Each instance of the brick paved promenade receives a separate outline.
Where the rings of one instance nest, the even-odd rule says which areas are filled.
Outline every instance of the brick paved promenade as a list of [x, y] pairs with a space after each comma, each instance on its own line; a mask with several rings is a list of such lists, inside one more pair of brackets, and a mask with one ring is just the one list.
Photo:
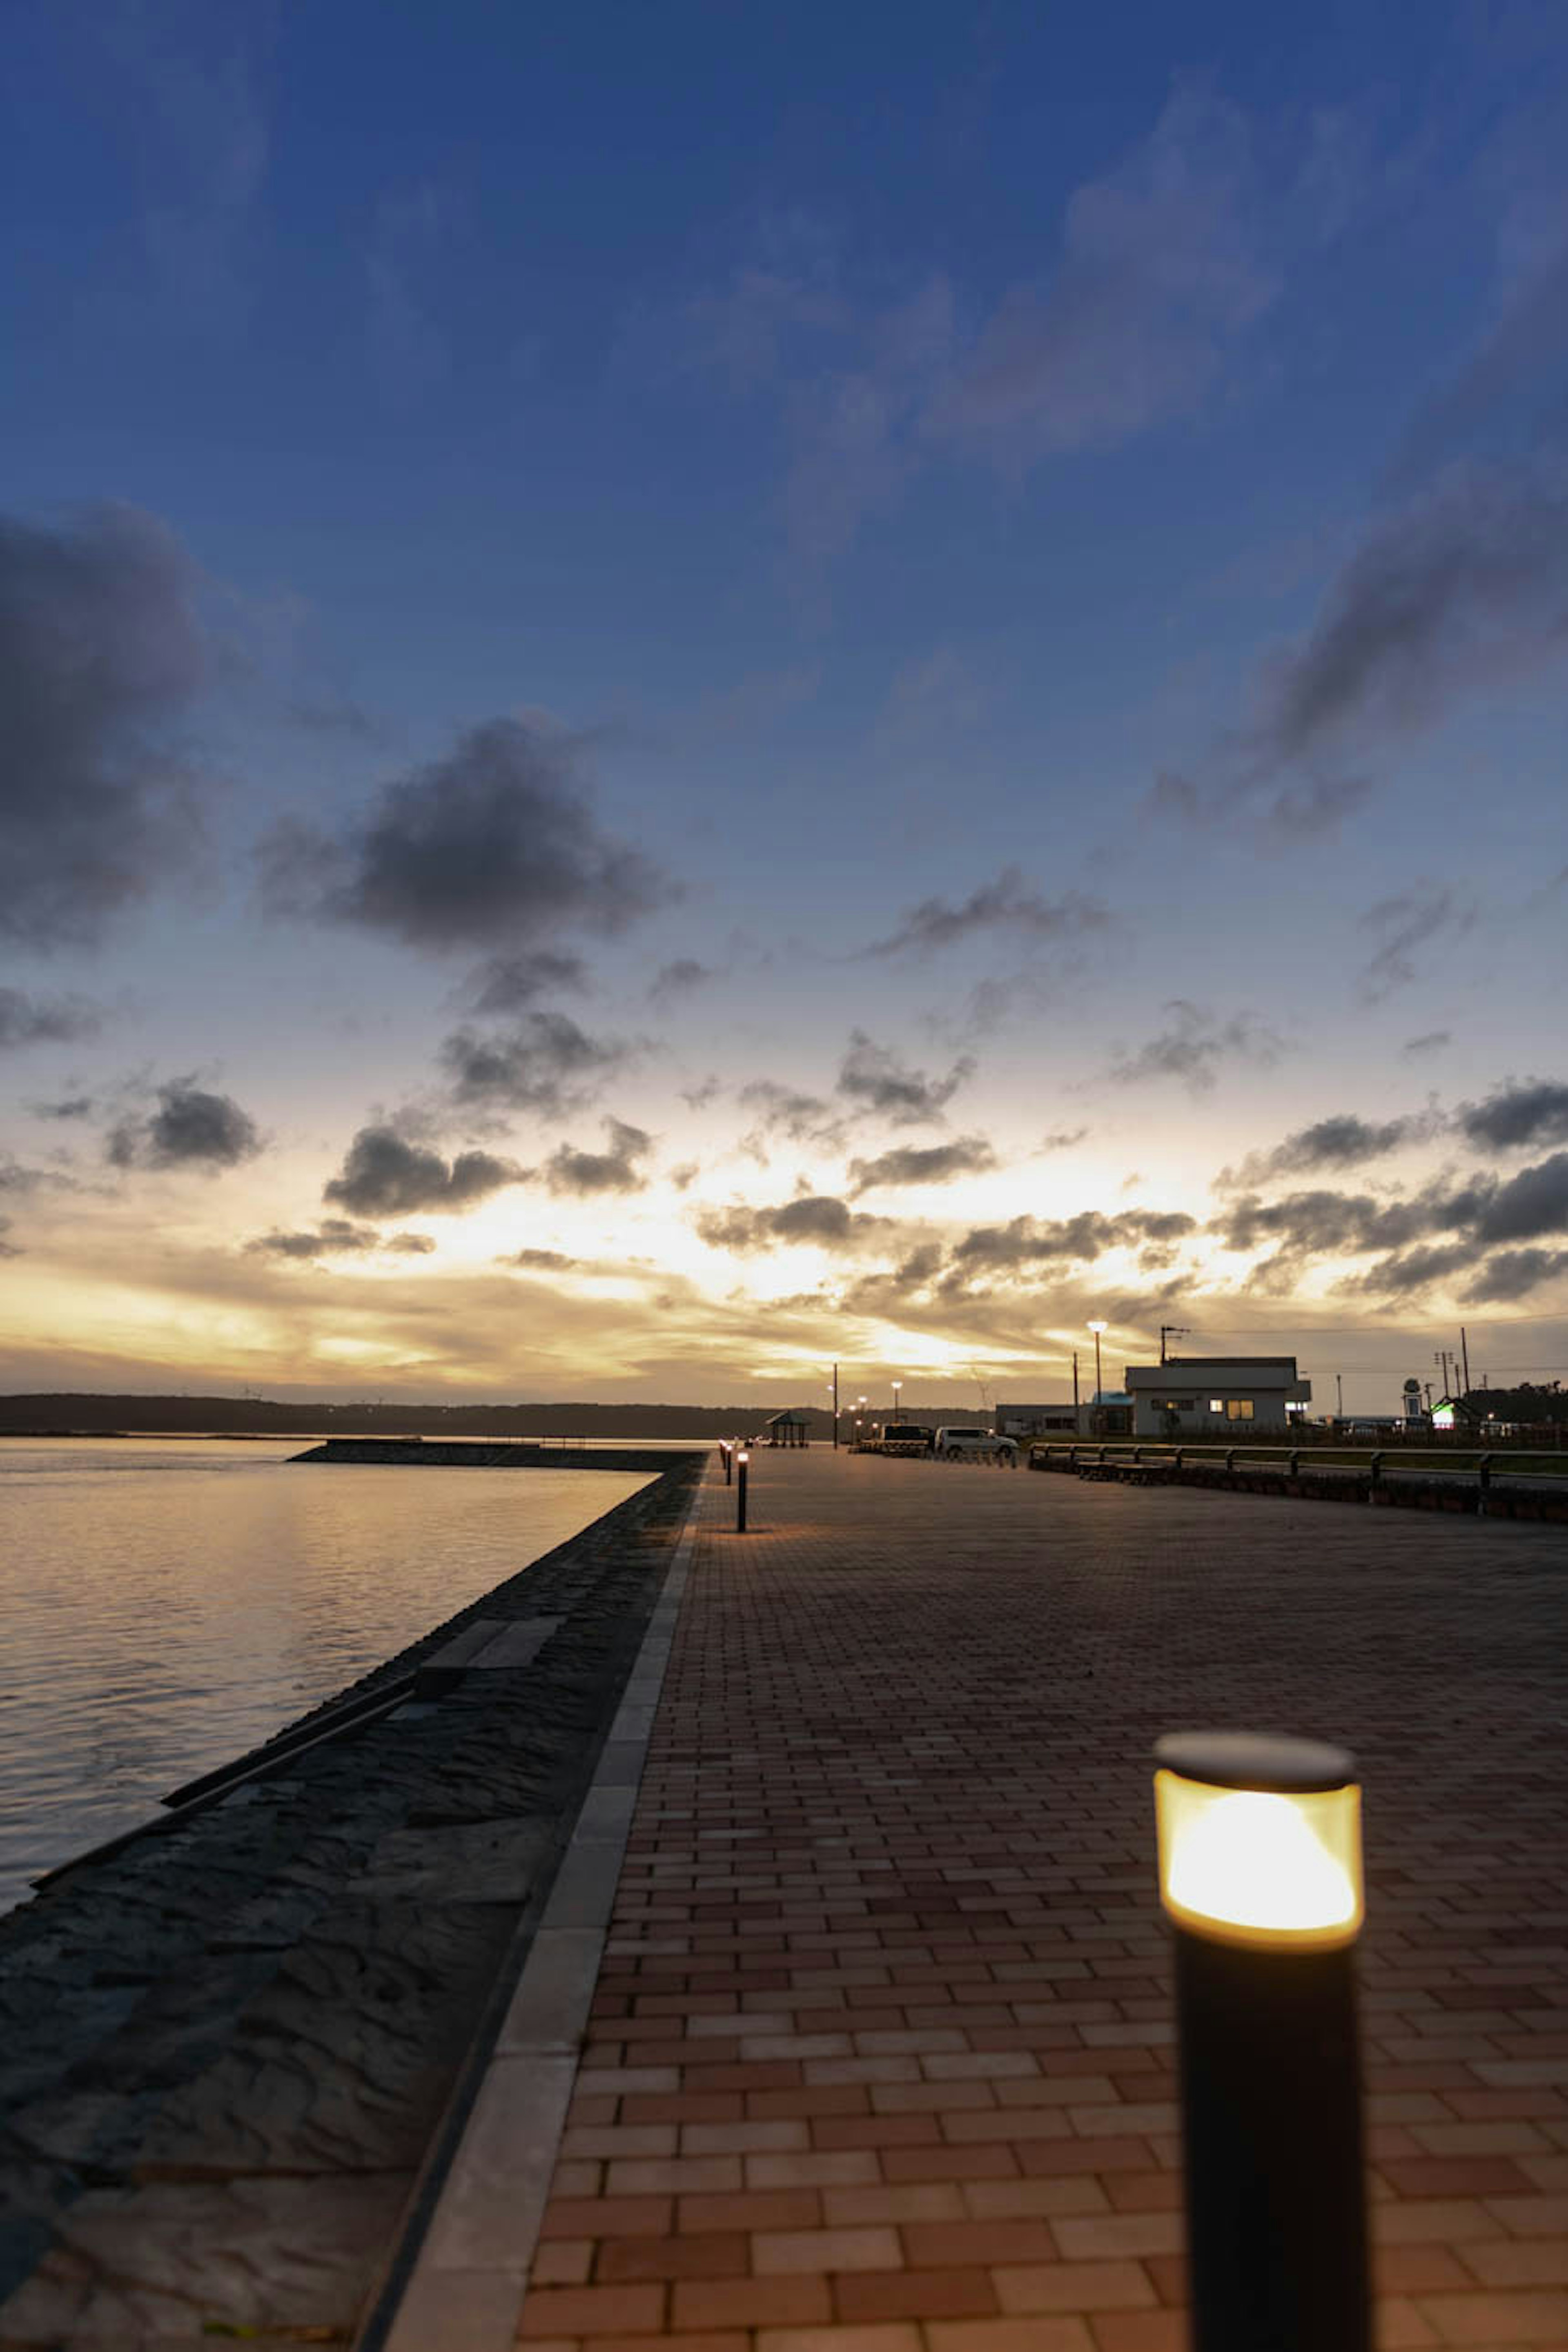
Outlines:
[[656, 2336], [696, 2352], [1173, 2352], [1184, 2344], [1177, 2135], [1163, 1937], [1152, 1895], [1149, 1744], [1162, 1729], [1223, 1723], [1300, 1730], [1351, 1743], [1365, 1783], [1370, 1916], [1362, 1968], [1382, 2346], [1568, 2347], [1568, 1550], [1563, 1532], [814, 1453], [756, 1463], [752, 1533], [733, 1537], [729, 1496], [710, 1491], [624, 1874], [584, 2063], [521, 2323], [531, 2352], [636, 2352]]

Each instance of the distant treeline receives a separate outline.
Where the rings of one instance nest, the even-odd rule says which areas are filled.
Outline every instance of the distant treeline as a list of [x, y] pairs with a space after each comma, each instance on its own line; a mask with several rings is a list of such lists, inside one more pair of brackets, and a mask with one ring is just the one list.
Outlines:
[[[0, 1396], [0, 1434], [208, 1433], [212, 1434], [651, 1437], [713, 1436], [760, 1432], [770, 1414], [785, 1409], [793, 1401], [721, 1407], [670, 1404], [441, 1404], [291, 1402], [241, 1397], [53, 1393]], [[829, 1436], [832, 1415], [811, 1407], [795, 1408], [805, 1412], [814, 1436]]]

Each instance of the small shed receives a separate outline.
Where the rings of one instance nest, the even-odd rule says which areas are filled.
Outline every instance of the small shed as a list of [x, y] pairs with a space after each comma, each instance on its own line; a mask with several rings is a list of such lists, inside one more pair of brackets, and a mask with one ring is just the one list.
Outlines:
[[769, 1446], [805, 1449], [808, 1443], [808, 1424], [805, 1413], [794, 1409], [788, 1409], [770, 1418], [766, 1424]]

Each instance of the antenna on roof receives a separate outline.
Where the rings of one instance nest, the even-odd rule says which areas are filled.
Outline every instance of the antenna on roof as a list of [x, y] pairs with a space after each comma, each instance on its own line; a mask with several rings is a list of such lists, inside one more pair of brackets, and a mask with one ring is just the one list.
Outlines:
[[1172, 1337], [1177, 1338], [1190, 1336], [1190, 1327], [1160, 1326], [1160, 1360], [1163, 1365], [1167, 1361], [1167, 1340]]

